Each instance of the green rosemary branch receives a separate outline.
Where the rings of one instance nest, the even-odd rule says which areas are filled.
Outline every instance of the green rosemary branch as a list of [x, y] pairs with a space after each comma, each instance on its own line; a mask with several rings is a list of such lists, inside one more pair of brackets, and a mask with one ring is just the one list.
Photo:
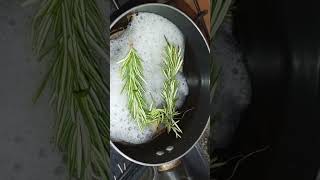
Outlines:
[[45, 59], [49, 60], [49, 69], [41, 86], [34, 100], [38, 98], [49, 81], [52, 92], [52, 96], [51, 100], [52, 104], [55, 108], [56, 116], [54, 141], [61, 151], [66, 153], [69, 176], [84, 180], [109, 179], [110, 175], [109, 161], [109, 115], [108, 108], [109, 90], [105, 78], [102, 74], [101, 63], [100, 59], [107, 57], [107, 43], [105, 38], [106, 28], [105, 22], [101, 13], [95, 0], [44, 0], [41, 4], [40, 8], [33, 21], [33, 35], [34, 49], [40, 60]]
[[141, 59], [134, 48], [131, 48], [127, 56], [119, 62], [121, 65], [121, 74], [124, 84], [122, 91], [126, 91], [128, 99], [128, 107], [134, 119], [137, 123], [141, 130], [142, 129], [147, 126], [151, 123], [162, 123], [167, 129], [168, 133], [172, 130], [176, 133], [176, 137], [180, 137], [181, 130], [178, 125], [179, 120], [175, 117], [180, 114], [176, 110], [176, 104], [178, 87], [179, 85], [176, 79], [177, 74], [181, 69], [183, 61], [181, 55], [181, 49], [174, 46], [167, 41], [167, 45], [165, 49], [165, 57], [163, 71], [164, 75], [166, 79], [164, 85], [162, 93], [162, 97], [164, 98], [165, 104], [163, 108], [155, 108], [151, 105], [149, 109], [146, 108], [147, 104], [144, 97], [145, 90], [144, 89], [144, 83], [146, 83], [143, 77], [143, 67], [141, 63]]
[[152, 121], [147, 116], [148, 112], [146, 110], [146, 102], [144, 96], [145, 91], [144, 86], [145, 81], [143, 75], [143, 67], [141, 61], [142, 61], [134, 48], [130, 48], [128, 55], [117, 63], [121, 63], [121, 75], [124, 82], [124, 86], [123, 87], [122, 92], [125, 91], [127, 95], [128, 99], [128, 107], [131, 114], [141, 130], [148, 124]]
[[177, 92], [178, 90], [179, 84], [176, 78], [178, 73], [181, 69], [183, 62], [183, 60], [181, 54], [181, 49], [169, 43], [166, 38], [167, 44], [165, 48], [165, 58], [164, 62], [163, 73], [165, 77], [164, 85], [163, 89], [162, 96], [163, 97], [165, 102], [164, 109], [165, 118], [163, 118], [161, 123], [163, 123], [167, 129], [168, 132], [172, 131], [171, 130], [175, 132], [176, 136], [177, 137], [181, 137], [180, 134], [183, 131], [179, 128], [178, 124], [179, 120], [175, 117], [180, 114], [180, 113], [176, 111]]
[[212, 42], [214, 37], [216, 33], [223, 21], [228, 12], [230, 5], [231, 5], [233, 0], [211, 0], [211, 42]]

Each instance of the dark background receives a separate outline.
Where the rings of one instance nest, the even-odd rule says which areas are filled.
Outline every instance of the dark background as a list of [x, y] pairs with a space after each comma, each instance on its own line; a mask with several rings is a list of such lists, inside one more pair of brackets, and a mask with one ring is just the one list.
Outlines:
[[[249, 153], [268, 146], [267, 150], [254, 155], [242, 162], [233, 179], [238, 180], [315, 180], [320, 166], [320, 148], [319, 73], [320, 62], [319, 57], [320, 24], [319, 3], [314, 1], [269, 0], [265, 1], [249, 0], [240, 0], [236, 4], [234, 27], [234, 35], [238, 40], [251, 81], [252, 96], [250, 106], [242, 113], [240, 124], [236, 132], [232, 143], [227, 149], [230, 157], [240, 153]], [[229, 166], [229, 174], [235, 164]]]

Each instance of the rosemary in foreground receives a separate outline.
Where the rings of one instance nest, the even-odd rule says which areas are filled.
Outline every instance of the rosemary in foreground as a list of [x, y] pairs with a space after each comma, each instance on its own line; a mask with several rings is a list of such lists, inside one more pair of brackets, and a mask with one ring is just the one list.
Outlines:
[[178, 73], [181, 69], [182, 68], [183, 60], [181, 54], [181, 49], [169, 43], [166, 38], [167, 44], [165, 48], [165, 57], [164, 62], [163, 73], [165, 77], [164, 85], [162, 93], [162, 97], [164, 98], [165, 104], [163, 109], [164, 109], [165, 118], [163, 118], [161, 123], [163, 123], [167, 129], [168, 132], [172, 131], [171, 130], [175, 132], [176, 136], [177, 137], [181, 137], [180, 134], [183, 131], [179, 128], [178, 124], [179, 120], [175, 117], [180, 114], [180, 113], [176, 111], [177, 92], [178, 90], [179, 84], [176, 78]]
[[129, 52], [125, 58], [117, 63], [121, 63], [121, 75], [124, 82], [124, 86], [123, 87], [122, 92], [126, 92], [128, 99], [128, 108], [133, 118], [137, 123], [141, 131], [151, 120], [147, 116], [148, 112], [146, 109], [146, 102], [144, 96], [145, 91], [144, 86], [145, 81], [143, 77], [143, 68], [141, 60], [134, 48], [130, 48]]
[[229, 8], [233, 1], [234, 0], [213, 0], [209, 1], [211, 2], [211, 38], [210, 40], [212, 44], [213, 40], [213, 39], [221, 24], [223, 23], [224, 19], [228, 12]]
[[81, 180], [95, 180], [99, 179], [108, 180], [110, 176], [109, 159], [109, 114], [108, 109], [109, 89], [102, 73], [100, 60], [108, 56], [103, 52], [107, 52], [107, 43], [105, 39], [105, 26], [103, 17], [99, 10], [98, 6], [94, 0], [44, 0], [41, 4], [39, 11], [34, 18], [33, 25], [34, 49], [41, 59], [48, 59], [49, 69], [35, 99], [37, 99], [49, 81], [52, 92], [51, 102], [55, 108], [56, 116], [54, 141], [61, 151], [66, 153], [67, 165], [70, 178], [74, 177]]

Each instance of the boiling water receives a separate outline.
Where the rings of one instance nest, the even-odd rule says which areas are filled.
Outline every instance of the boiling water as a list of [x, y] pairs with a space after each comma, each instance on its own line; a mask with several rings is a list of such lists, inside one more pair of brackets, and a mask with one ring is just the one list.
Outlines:
[[[181, 48], [183, 55], [184, 53], [184, 39], [183, 35], [175, 25], [167, 19], [155, 14], [149, 13], [141, 13], [134, 15], [130, 24], [126, 30], [118, 37], [110, 41], [110, 112], [111, 137], [112, 141], [119, 141], [134, 144], [140, 144], [149, 141], [157, 132], [157, 128], [154, 124], [144, 129], [141, 131], [134, 120], [131, 116], [127, 106], [128, 101], [125, 93], [121, 93], [123, 84], [120, 73], [120, 64], [117, 63], [125, 57], [129, 51], [130, 47], [130, 44], [136, 49], [138, 54], [142, 60], [144, 71], [144, 77], [146, 82], [145, 87], [146, 92], [145, 96], [147, 103], [159, 107], [164, 103], [161, 95], [164, 79], [165, 79], [162, 71], [164, 55], [164, 49], [166, 45], [165, 36], [171, 44], [172, 43]], [[188, 94], [188, 86], [185, 78], [181, 72], [177, 77], [180, 85], [178, 91], [177, 107], [180, 107]]]

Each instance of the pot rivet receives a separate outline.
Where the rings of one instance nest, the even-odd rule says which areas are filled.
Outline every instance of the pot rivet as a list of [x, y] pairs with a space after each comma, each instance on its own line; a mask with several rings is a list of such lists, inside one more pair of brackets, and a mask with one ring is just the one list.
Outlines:
[[165, 153], [162, 151], [158, 151], [155, 153], [159, 156], [161, 156]]
[[170, 152], [175, 148], [173, 146], [169, 146], [165, 149], [169, 152]]

